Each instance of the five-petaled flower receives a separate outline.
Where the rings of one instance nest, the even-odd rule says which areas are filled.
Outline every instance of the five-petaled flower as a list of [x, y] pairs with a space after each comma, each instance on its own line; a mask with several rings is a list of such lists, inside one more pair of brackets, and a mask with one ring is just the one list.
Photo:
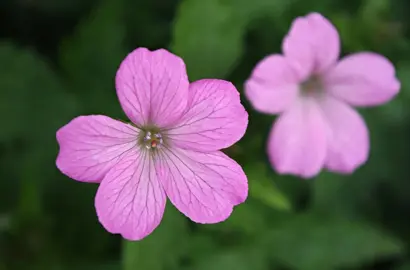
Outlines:
[[284, 174], [293, 174], [306, 178], [315, 176], [324, 167], [330, 171], [342, 173], [351, 173], [367, 160], [369, 152], [369, 134], [363, 118], [349, 106], [376, 106], [391, 100], [399, 92], [400, 82], [396, 79], [394, 66], [383, 56], [369, 52], [356, 53], [345, 57], [339, 61], [340, 43], [338, 32], [330, 22], [318, 13], [312, 13], [304, 17], [296, 18], [282, 44], [283, 55], [275, 54], [266, 57], [257, 65], [245, 85], [247, 97], [255, 109], [264, 113], [280, 115], [272, 129], [268, 143], [268, 153], [271, 163], [278, 172]]
[[166, 196], [184, 214], [192, 220], [199, 223], [216, 223], [227, 219], [235, 206], [245, 201], [248, 193], [247, 179], [240, 165], [218, 150], [231, 146], [245, 134], [248, 122], [248, 115], [241, 103], [238, 91], [230, 82], [213, 79], [204, 79], [189, 84], [184, 62], [178, 57], [162, 49], [151, 52], [144, 48], [139, 48], [130, 53], [121, 64], [116, 76], [116, 88], [120, 103], [125, 113], [133, 124], [124, 123], [102, 115], [79, 116], [57, 131], [57, 138], [60, 148], [56, 163], [61, 172], [78, 181], [100, 183], [95, 199], [96, 211], [100, 222], [110, 233], [117, 233], [130, 240], [140, 240], [152, 232], [159, 224], [162, 218], [166, 202]]

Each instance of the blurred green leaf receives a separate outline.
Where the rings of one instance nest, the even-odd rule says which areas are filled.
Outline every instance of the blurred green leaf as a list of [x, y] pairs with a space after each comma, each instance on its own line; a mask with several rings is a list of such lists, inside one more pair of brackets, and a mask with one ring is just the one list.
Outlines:
[[273, 179], [268, 176], [270, 173], [267, 166], [263, 163], [251, 163], [253, 164], [248, 164], [243, 168], [248, 178], [249, 186], [249, 191], [251, 196], [261, 201], [267, 205], [275, 209], [282, 210], [291, 210], [291, 205], [289, 201], [285, 195], [275, 186]]
[[316, 179], [311, 182], [312, 193], [311, 210], [325, 216], [335, 217], [342, 216], [346, 218], [358, 218], [362, 216], [367, 216], [370, 220], [381, 217], [383, 209], [381, 204], [379, 190], [380, 184], [384, 181], [383, 176], [383, 166], [379, 164], [380, 160], [374, 159], [381, 154], [376, 152], [382, 150], [379, 143], [372, 151], [369, 161], [350, 175], [341, 175], [329, 172], [322, 172]]
[[402, 243], [390, 235], [376, 228], [369, 224], [359, 221], [340, 218], [334, 219], [330, 219], [317, 215], [300, 215], [296, 216], [291, 216], [286, 220], [280, 221], [276, 227], [263, 236], [266, 244], [266, 249], [270, 256], [287, 265], [296, 269], [310, 270], [325, 269], [334, 269], [338, 267], [353, 267], [371, 261], [401, 254], [404, 250]]
[[222, 78], [227, 76], [235, 68], [243, 54], [244, 38], [248, 25], [258, 18], [266, 16], [277, 16], [283, 12], [288, 5], [289, 1], [254, 0], [250, 6], [247, 0], [210, 0], [206, 1], [198, 0], [185, 0], [181, 4], [178, 10], [176, 20], [174, 26], [172, 50], [183, 58], [187, 65], [187, 69], [190, 76], [191, 80], [210, 77]]
[[410, 103], [410, 63], [408, 59], [406, 62], [400, 63], [397, 67], [397, 76], [401, 83], [401, 89], [399, 95], [394, 99], [402, 99], [406, 101], [408, 103]]
[[242, 250], [238, 250], [222, 251], [210, 257], [203, 260], [188, 269], [197, 270], [250, 270], [248, 269], [257, 270], [269, 270], [269, 265], [262, 252], [257, 252], [256, 250], [240, 249]]
[[29, 141], [54, 141], [55, 135], [54, 131], [76, 114], [77, 107], [76, 100], [65, 91], [64, 85], [45, 61], [38, 56], [35, 52], [19, 48], [11, 43], [0, 43], [0, 121], [2, 124], [0, 131], [0, 141], [18, 137], [23, 138]]
[[[248, 0], [221, 0], [219, 1], [224, 3], [224, 4], [232, 6], [235, 10], [236, 14], [244, 19], [248, 23], [252, 23], [252, 21], [258, 18], [267, 17], [273, 17], [279, 19], [283, 19], [283, 13], [293, 4], [297, 3], [298, 0], [274, 0], [276, 1], [268, 0], [254, 0], [250, 5]], [[268, 25], [266, 28], [270, 28]]]
[[397, 269], [400, 270], [410, 270], [410, 262], [407, 262], [403, 264]]
[[259, 234], [268, 228], [268, 224], [264, 215], [263, 216], [264, 212], [260, 210], [260, 204], [256, 203], [252, 198], [248, 198], [246, 203], [236, 206], [230, 217], [224, 222], [218, 224], [212, 225], [211, 229], [221, 230], [229, 232], [229, 231], [236, 230], [252, 235]]
[[172, 205], [168, 204], [162, 221], [158, 228], [150, 235], [141, 241], [132, 242], [124, 240], [123, 251], [123, 270], [147, 269], [152, 270], [157, 270], [168, 269], [177, 266], [181, 257], [187, 253], [189, 244], [188, 231], [186, 218], [177, 210]]
[[201, 226], [202, 228], [197, 232], [190, 235], [188, 247], [189, 251], [186, 255], [188, 259], [199, 261], [204, 260], [208, 258], [217, 251], [219, 251], [221, 248], [215, 240], [215, 237], [206, 233], [202, 233], [206, 230], [201, 230], [205, 228]]
[[56, 143], [54, 141], [50, 142], [38, 142], [27, 147], [24, 152], [22, 152], [19, 160], [18, 173], [18, 177], [20, 188], [19, 199], [17, 209], [17, 218], [25, 220], [45, 221], [44, 216], [43, 193], [48, 182], [55, 180], [55, 174], [57, 170], [54, 164], [56, 157], [56, 152], [54, 147]]
[[363, 42], [363, 30], [359, 22], [358, 18], [351, 15], [352, 14], [347, 14], [341, 13], [343, 14], [338, 14], [334, 16], [332, 22], [335, 26], [338, 31], [341, 38], [343, 42], [343, 48], [347, 52], [360, 51], [365, 49]]
[[[74, 270], [72, 269], [79, 270], [121, 270], [121, 264], [118, 262], [94, 262], [96, 263], [82, 262], [84, 263], [70, 264], [69, 266], [65, 266], [61, 269], [68, 270]], [[61, 270], [59, 269], [52, 269], [55, 270]]]
[[[319, 176], [318, 176], [311, 182], [312, 186], [313, 197], [311, 206], [313, 210], [322, 214], [338, 216], [342, 215], [347, 216], [356, 215], [358, 194], [360, 191], [357, 181], [353, 183], [353, 178], [328, 172], [321, 172]], [[370, 193], [368, 189], [364, 189], [366, 193]], [[357, 196], [348, 196], [353, 194]]]
[[243, 50], [242, 37], [244, 33], [245, 22], [245, 18], [238, 18], [233, 7], [223, 3], [219, 0], [187, 0], [182, 2], [178, 10], [174, 28], [174, 32], [172, 46], [172, 50], [183, 58], [187, 66], [188, 73], [191, 80], [196, 80], [201, 78], [212, 77], [222, 78], [226, 76], [235, 66], [241, 56]]
[[363, 21], [368, 24], [368, 27], [370, 27], [374, 24], [380, 22], [380, 21], [385, 13], [389, 12], [390, 6], [391, 1], [387, 0], [364, 0], [362, 4], [362, 9], [361, 7], [360, 15]]
[[122, 20], [123, 14], [123, 0], [104, 0], [99, 7], [92, 12], [86, 20], [79, 24], [73, 36], [65, 40], [60, 51], [61, 63], [63, 69], [71, 82], [71, 89], [79, 95], [82, 103], [86, 105], [86, 113], [100, 113], [109, 114], [113, 117], [122, 116], [120, 108], [115, 91], [115, 77], [116, 71], [126, 54], [126, 48], [124, 44], [125, 34], [125, 26]]
[[402, 97], [404, 93], [403, 92], [400, 96], [385, 105], [376, 112], [381, 116], [381, 120], [383, 120], [386, 125], [393, 126], [403, 126], [404, 122], [409, 118], [409, 114], [410, 112], [408, 108], [409, 101]]

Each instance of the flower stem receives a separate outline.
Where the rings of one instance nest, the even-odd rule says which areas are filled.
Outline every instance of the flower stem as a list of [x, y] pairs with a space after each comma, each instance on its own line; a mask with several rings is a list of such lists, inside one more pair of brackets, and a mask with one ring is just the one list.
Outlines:
[[137, 266], [138, 261], [137, 257], [138, 259], [139, 242], [135, 242], [124, 240], [123, 239], [122, 250], [122, 269], [125, 270], [135, 270], [139, 269], [138, 264]]
[[261, 183], [261, 181], [253, 181], [252, 186], [250, 189], [251, 195], [267, 205], [274, 209], [285, 211], [291, 211], [292, 206], [288, 199], [272, 184], [267, 186], [265, 183]]

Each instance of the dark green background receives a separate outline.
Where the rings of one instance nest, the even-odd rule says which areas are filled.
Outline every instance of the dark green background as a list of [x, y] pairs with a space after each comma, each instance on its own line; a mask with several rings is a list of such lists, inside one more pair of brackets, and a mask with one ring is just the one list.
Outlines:
[[[410, 270], [410, 181], [409, 177], [410, 157], [410, 2], [406, 0], [154, 0], [57, 0], [0, 0], [0, 270], [222, 270], [276, 270], [389, 269]], [[243, 166], [249, 178], [250, 195], [246, 203], [238, 206], [228, 221], [214, 225], [198, 225], [190, 222], [169, 203], [162, 223], [154, 233], [142, 241], [124, 245], [119, 236], [107, 234], [97, 221], [93, 204], [96, 185], [75, 182], [61, 174], [54, 165], [58, 149], [55, 139], [56, 130], [78, 114], [104, 114], [112, 117], [125, 119], [115, 95], [114, 78], [117, 67], [128, 52], [142, 46], [152, 49], [164, 47], [184, 58], [191, 80], [207, 77], [224, 78], [233, 81], [242, 93], [243, 83], [256, 63], [267, 54], [280, 52], [280, 44], [293, 18], [316, 10], [330, 19], [339, 29], [343, 44], [343, 54], [371, 50], [385, 55], [395, 63], [403, 88], [395, 101], [380, 107], [361, 110], [369, 126], [371, 137], [371, 155], [367, 163], [351, 176], [341, 176], [324, 172], [312, 181], [277, 175], [266, 161], [265, 144], [274, 117], [258, 114], [244, 101], [250, 114], [250, 121], [247, 134], [239, 143], [225, 151]]]

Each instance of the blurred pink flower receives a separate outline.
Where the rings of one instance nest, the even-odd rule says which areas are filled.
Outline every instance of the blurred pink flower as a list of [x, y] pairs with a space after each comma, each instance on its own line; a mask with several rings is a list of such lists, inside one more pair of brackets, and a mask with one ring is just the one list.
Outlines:
[[268, 155], [273, 166], [280, 174], [292, 174], [307, 178], [317, 175], [323, 167], [330, 171], [350, 174], [367, 160], [369, 152], [369, 135], [364, 120], [351, 106], [373, 106], [382, 104], [392, 99], [399, 92], [400, 82], [396, 79], [394, 66], [383, 56], [369, 52], [362, 52], [349, 55], [338, 61], [340, 50], [340, 42], [338, 32], [328, 20], [318, 13], [312, 13], [304, 17], [296, 18], [282, 44], [283, 55], [276, 54], [268, 56], [258, 63], [245, 85], [247, 97], [255, 109], [264, 113], [280, 115], [272, 129], [268, 144]]
[[248, 122], [248, 115], [240, 102], [239, 93], [230, 82], [213, 79], [205, 79], [189, 84], [184, 63], [180, 58], [163, 49], [152, 52], [144, 48], [139, 48], [128, 55], [122, 63], [116, 75], [116, 87], [119, 100], [124, 111], [133, 124], [124, 123], [102, 115], [79, 116], [57, 131], [57, 138], [60, 148], [56, 163], [61, 172], [78, 181], [100, 183], [95, 199], [95, 205], [99, 221], [110, 233], [117, 233], [130, 240], [140, 240], [152, 232], [159, 224], [162, 218], [166, 202], [166, 196], [184, 214], [196, 223], [216, 223], [227, 219], [235, 206], [245, 201], [248, 193], [247, 179], [241, 167], [233, 160], [218, 150], [232, 145], [244, 135]]

